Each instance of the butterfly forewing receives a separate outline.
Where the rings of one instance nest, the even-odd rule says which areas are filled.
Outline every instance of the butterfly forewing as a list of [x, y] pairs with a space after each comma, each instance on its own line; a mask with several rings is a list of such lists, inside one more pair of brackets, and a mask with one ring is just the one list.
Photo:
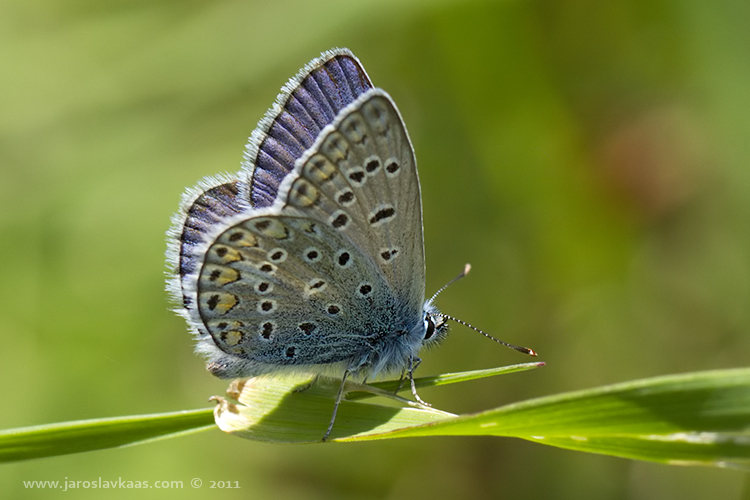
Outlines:
[[395, 295], [416, 311], [421, 311], [424, 298], [424, 264], [420, 194], [415, 161], [410, 142], [401, 118], [391, 99], [382, 90], [374, 89], [365, 94], [339, 116], [331, 129], [324, 132], [317, 144], [302, 157], [302, 169], [296, 169], [290, 189], [282, 194], [285, 213], [304, 215], [326, 223], [350, 241], [373, 266], [379, 270]]
[[250, 217], [224, 231], [208, 249], [198, 283], [199, 309], [202, 320], [220, 350], [243, 359], [242, 375], [271, 371], [275, 367], [292, 364], [321, 365], [342, 362], [353, 370], [369, 364], [387, 363], [378, 358], [392, 350], [387, 343], [398, 344], [400, 337], [421, 321], [424, 296], [424, 266], [419, 189], [415, 162], [408, 137], [395, 105], [383, 91], [370, 90], [344, 109], [322, 133], [281, 186], [276, 204], [256, 217]]

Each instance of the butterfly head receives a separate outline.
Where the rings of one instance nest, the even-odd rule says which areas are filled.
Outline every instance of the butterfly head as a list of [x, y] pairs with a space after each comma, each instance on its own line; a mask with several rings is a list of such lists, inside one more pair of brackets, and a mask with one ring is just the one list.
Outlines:
[[440, 314], [436, 307], [429, 300], [424, 304], [423, 311], [423, 319], [424, 333], [421, 342], [422, 346], [427, 347], [436, 346], [447, 336], [448, 330], [447, 318]]

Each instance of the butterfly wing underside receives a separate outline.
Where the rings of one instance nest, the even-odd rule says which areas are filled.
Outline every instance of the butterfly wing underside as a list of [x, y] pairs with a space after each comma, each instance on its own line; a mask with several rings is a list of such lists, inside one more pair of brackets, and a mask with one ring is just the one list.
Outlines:
[[197, 288], [198, 276], [208, 246], [213, 243], [218, 228], [226, 227], [226, 221], [253, 208], [268, 207], [276, 201], [280, 184], [293, 169], [296, 162], [314, 143], [322, 130], [333, 121], [339, 112], [373, 85], [358, 59], [348, 49], [332, 49], [309, 63], [283, 87], [274, 104], [260, 121], [248, 141], [241, 172], [206, 177], [183, 195], [181, 209], [174, 217], [169, 232], [167, 258], [170, 276], [166, 287], [174, 302], [180, 306], [175, 310], [186, 319], [191, 330], [200, 340], [206, 333], [197, 305]]
[[403, 367], [418, 345], [424, 295], [424, 260], [420, 193], [414, 154], [403, 122], [391, 98], [384, 91], [372, 88], [339, 112], [334, 121], [323, 129], [314, 143], [295, 163], [295, 168], [281, 183], [277, 200], [269, 208], [256, 208], [228, 217], [226, 227], [209, 247], [197, 281], [199, 315], [211, 339], [206, 335], [202, 350], [209, 356], [209, 368], [220, 377], [251, 376], [293, 366], [316, 369], [342, 364], [346, 369], [370, 372]]

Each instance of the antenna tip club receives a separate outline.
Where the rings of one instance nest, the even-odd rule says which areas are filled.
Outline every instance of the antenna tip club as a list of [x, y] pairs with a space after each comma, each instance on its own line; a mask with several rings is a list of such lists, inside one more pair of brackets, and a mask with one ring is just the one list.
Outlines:
[[529, 348], [518, 346], [516, 346], [511, 344], [508, 346], [518, 351], [531, 356], [536, 357], [537, 353], [533, 350]]

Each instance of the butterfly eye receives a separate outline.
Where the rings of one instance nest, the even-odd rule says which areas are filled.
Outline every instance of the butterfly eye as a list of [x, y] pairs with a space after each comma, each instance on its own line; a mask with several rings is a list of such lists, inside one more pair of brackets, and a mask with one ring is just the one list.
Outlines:
[[431, 316], [426, 316], [425, 321], [425, 325], [426, 331], [424, 336], [424, 340], [430, 339], [433, 335], [435, 332], [435, 328], [436, 330], [435, 324], [432, 319]]

